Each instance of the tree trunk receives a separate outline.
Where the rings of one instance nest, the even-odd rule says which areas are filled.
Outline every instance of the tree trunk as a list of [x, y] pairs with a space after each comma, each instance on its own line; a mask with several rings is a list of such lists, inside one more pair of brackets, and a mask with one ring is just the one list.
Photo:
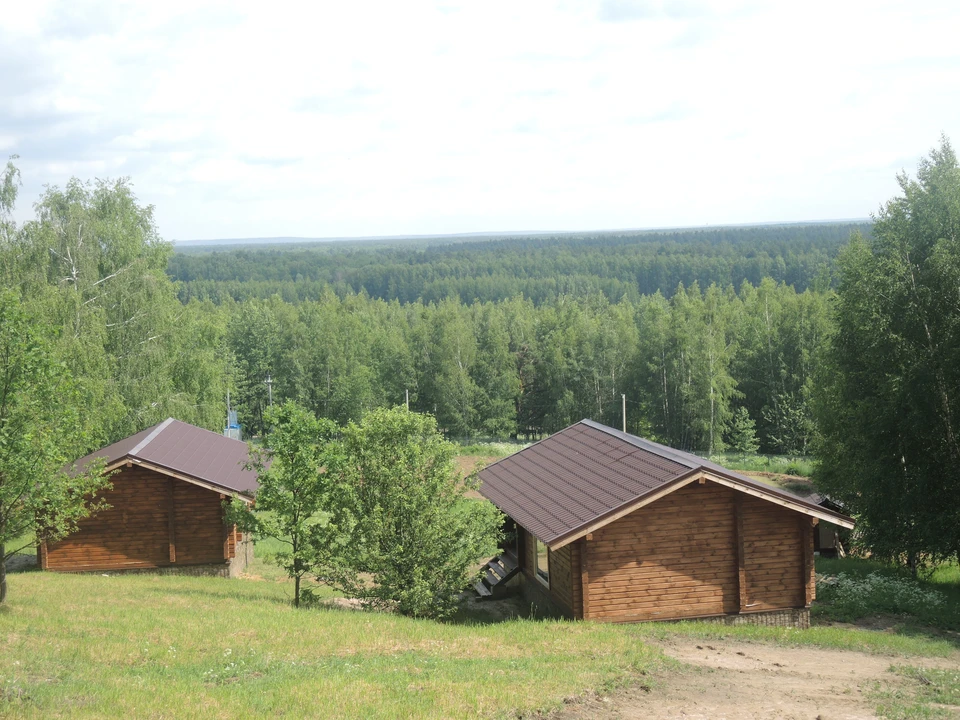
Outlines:
[[6, 568], [5, 548], [4, 544], [0, 543], [0, 606], [4, 603], [7, 593]]
[[300, 601], [300, 589], [301, 577], [298, 573], [295, 578], [295, 591], [294, 606], [299, 609]]

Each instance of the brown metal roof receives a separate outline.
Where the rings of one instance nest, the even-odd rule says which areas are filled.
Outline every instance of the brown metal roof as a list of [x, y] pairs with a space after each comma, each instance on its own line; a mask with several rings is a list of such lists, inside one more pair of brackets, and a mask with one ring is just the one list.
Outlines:
[[[733, 482], [748, 492], [788, 501], [802, 512], [808, 510], [819, 516], [833, 513], [793, 494], [763, 484], [694, 455], [616, 430], [590, 420], [584, 420], [485, 468], [479, 473], [481, 493], [522, 526], [548, 545], [566, 542], [586, 528], [649, 495], [702, 471]], [[850, 523], [850, 519], [837, 514], [837, 518]]]
[[258, 487], [256, 471], [244, 469], [243, 465], [250, 460], [246, 443], [168, 417], [165, 421], [79, 459], [75, 464], [81, 468], [95, 458], [106, 458], [108, 466], [126, 460], [185, 476], [230, 492], [253, 494]]

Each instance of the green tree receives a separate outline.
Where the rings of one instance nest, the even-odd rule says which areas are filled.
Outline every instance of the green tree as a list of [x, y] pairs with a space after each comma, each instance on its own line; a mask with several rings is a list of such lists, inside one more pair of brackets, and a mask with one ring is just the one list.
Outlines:
[[65, 368], [54, 356], [51, 343], [34, 318], [27, 316], [17, 292], [3, 289], [0, 293], [0, 604], [7, 595], [6, 562], [13, 554], [38, 541], [56, 541], [75, 530], [78, 522], [103, 505], [91, 497], [108, 483], [101, 461], [79, 469], [65, 470], [65, 464], [83, 443], [75, 389]]
[[427, 373], [424, 379], [422, 401], [430, 411], [436, 406], [436, 417], [442, 428], [454, 437], [470, 436], [477, 427], [477, 406], [481, 392], [472, 376], [477, 359], [478, 345], [474, 329], [467, 311], [457, 299], [441, 301], [438, 305], [429, 307], [428, 315], [430, 319], [427, 341], [423, 346], [423, 360]]
[[177, 300], [175, 285], [165, 273], [173, 247], [159, 236], [151, 207], [140, 205], [128, 180], [85, 182], [73, 179], [63, 188], [49, 187], [35, 205], [36, 218], [10, 234], [1, 248], [0, 276], [5, 286], [16, 288], [50, 326], [60, 328], [57, 353], [67, 364], [84, 399], [83, 424], [89, 429], [92, 448], [118, 439], [171, 415], [211, 428], [221, 427], [224, 397], [210, 397], [214, 389], [223, 390], [219, 377], [225, 370], [223, 361], [196, 340], [209, 338], [202, 318], [197, 318]]
[[756, 453], [759, 448], [759, 443], [756, 437], [755, 424], [746, 407], [740, 406], [734, 411], [729, 430], [727, 441], [730, 449], [736, 452], [748, 454]]
[[8, 161], [4, 170], [0, 177], [0, 252], [12, 241], [12, 237], [17, 228], [12, 216], [21, 183], [19, 170], [13, 163], [18, 157], [14, 154]]
[[822, 436], [816, 480], [821, 488], [858, 515], [863, 541], [876, 555], [905, 560], [915, 568], [918, 562], [957, 555], [960, 545], [960, 298], [960, 173], [953, 148], [946, 139], [920, 164], [915, 180], [902, 173], [898, 178], [902, 194], [887, 202], [876, 219], [873, 240], [854, 235], [840, 259], [836, 309], [837, 326], [817, 397], [817, 418]]
[[265, 410], [264, 419], [270, 429], [261, 448], [251, 449], [252, 467], [257, 470], [259, 486], [253, 507], [236, 498], [230, 507], [230, 520], [243, 530], [256, 536], [275, 539], [285, 548], [275, 555], [276, 562], [294, 581], [294, 605], [299, 607], [301, 598], [308, 594], [301, 581], [308, 574], [319, 573], [338, 552], [338, 543], [350, 526], [349, 517], [343, 513], [346, 505], [338, 490], [340, 479], [340, 448], [337, 439], [339, 428], [330, 420], [316, 418], [313, 414], [291, 401]]
[[349, 594], [376, 606], [395, 607], [400, 613], [420, 617], [446, 617], [455, 610], [459, 595], [476, 577], [475, 563], [496, 551], [502, 516], [490, 502], [467, 499], [463, 491], [476, 486], [472, 480], [462, 481], [454, 467], [455, 446], [443, 439], [432, 416], [410, 412], [400, 407], [370, 411], [359, 423], [351, 423], [344, 429], [345, 477], [352, 489], [352, 514], [357, 520], [350, 564], [356, 575], [341, 574], [337, 583]]

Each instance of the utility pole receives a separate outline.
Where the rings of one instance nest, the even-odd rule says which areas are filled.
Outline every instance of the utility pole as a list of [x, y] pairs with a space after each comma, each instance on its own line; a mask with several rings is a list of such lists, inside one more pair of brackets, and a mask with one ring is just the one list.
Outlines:
[[406, 410], [409, 411], [409, 391], [407, 388], [405, 391], [405, 400]]
[[622, 405], [623, 427], [623, 432], [625, 433], [627, 432], [626, 415], [626, 398], [625, 394], [622, 394]]
[[269, 406], [272, 407], [272, 386], [273, 380], [268, 372], [268, 376], [265, 382], [268, 388], [268, 398]]

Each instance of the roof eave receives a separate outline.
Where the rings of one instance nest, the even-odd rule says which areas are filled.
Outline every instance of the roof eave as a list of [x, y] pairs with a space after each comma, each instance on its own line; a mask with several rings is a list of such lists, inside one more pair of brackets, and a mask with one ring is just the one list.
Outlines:
[[544, 541], [551, 550], [555, 551], [625, 516], [698, 479], [702, 474], [697, 468], [675, 478], [642, 495], [632, 499], [571, 530], [548, 541]]
[[249, 504], [253, 502], [253, 491], [249, 494], [245, 491], [227, 487], [171, 468], [130, 455], [126, 455], [107, 465], [104, 471], [109, 472], [128, 465], [136, 465], [189, 483], [211, 491], [239, 498]]
[[700, 479], [708, 480], [782, 506], [794, 511], [852, 530], [855, 524], [854, 519], [812, 504], [805, 502], [800, 498], [780, 492], [773, 488], [745, 483], [739, 478], [727, 476], [709, 469], [697, 468], [668, 482], [651, 491], [620, 505], [566, 533], [544, 542], [551, 550], [556, 551], [577, 540], [596, 531], [622, 517], [646, 506], [684, 486]]

